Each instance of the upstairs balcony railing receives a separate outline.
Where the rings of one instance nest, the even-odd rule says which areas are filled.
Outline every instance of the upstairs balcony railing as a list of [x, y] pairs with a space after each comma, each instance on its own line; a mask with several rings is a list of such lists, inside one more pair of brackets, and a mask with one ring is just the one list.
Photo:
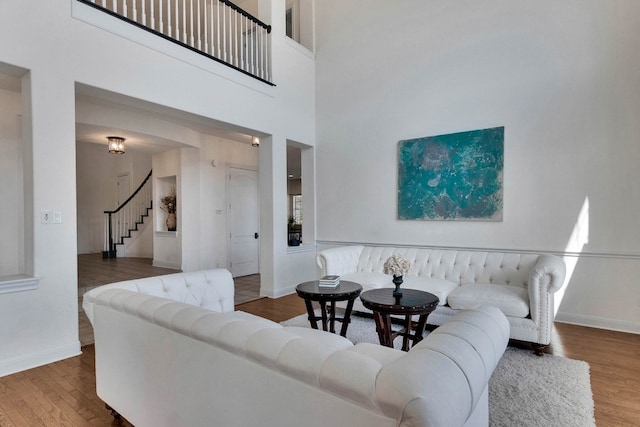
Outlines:
[[271, 27], [229, 1], [223, 0], [77, 0], [164, 38], [231, 67], [271, 85], [271, 57], [269, 39]]

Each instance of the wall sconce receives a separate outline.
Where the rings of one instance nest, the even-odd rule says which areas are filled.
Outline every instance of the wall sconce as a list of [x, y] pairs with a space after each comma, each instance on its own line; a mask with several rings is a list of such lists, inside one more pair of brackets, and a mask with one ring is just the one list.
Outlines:
[[251, 142], [252, 147], [259, 147], [260, 145], [260, 141], [258, 137], [254, 136], [252, 138], [252, 144]]
[[124, 144], [125, 138], [114, 136], [107, 136], [109, 153], [116, 154], [124, 154]]

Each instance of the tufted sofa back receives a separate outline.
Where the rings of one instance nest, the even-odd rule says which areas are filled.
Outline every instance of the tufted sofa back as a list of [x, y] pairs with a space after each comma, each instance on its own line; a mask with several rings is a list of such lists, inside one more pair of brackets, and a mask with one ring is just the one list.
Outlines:
[[234, 310], [234, 283], [231, 273], [225, 269], [213, 269], [190, 272], [180, 273], [136, 279], [109, 284], [93, 289], [85, 294], [83, 300], [83, 307], [89, 319], [93, 324], [93, 305], [97, 294], [109, 289], [123, 289], [147, 295], [159, 297], [219, 312], [228, 312]]
[[401, 255], [412, 263], [412, 268], [409, 274], [422, 277], [431, 277], [453, 281], [463, 285], [476, 283], [495, 284], [503, 284], [521, 287], [526, 287], [530, 270], [537, 262], [539, 255], [533, 254], [524, 254], [422, 249], [412, 248], [377, 247], [361, 246], [362, 250], [357, 263], [357, 272], [369, 272], [384, 273], [384, 262], [392, 255]]

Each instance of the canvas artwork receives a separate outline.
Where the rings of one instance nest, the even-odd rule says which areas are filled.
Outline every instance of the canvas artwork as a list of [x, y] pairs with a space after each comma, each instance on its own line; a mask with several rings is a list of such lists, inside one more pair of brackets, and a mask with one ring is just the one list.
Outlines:
[[461, 220], [502, 221], [503, 200], [504, 127], [485, 129], [399, 141], [398, 148], [398, 220]]

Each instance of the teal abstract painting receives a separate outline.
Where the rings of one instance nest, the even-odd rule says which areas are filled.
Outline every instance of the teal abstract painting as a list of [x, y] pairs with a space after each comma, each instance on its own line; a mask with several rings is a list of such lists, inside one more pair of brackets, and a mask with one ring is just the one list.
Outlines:
[[502, 221], [503, 199], [504, 127], [493, 128], [405, 140], [398, 143], [398, 220], [465, 220]]

